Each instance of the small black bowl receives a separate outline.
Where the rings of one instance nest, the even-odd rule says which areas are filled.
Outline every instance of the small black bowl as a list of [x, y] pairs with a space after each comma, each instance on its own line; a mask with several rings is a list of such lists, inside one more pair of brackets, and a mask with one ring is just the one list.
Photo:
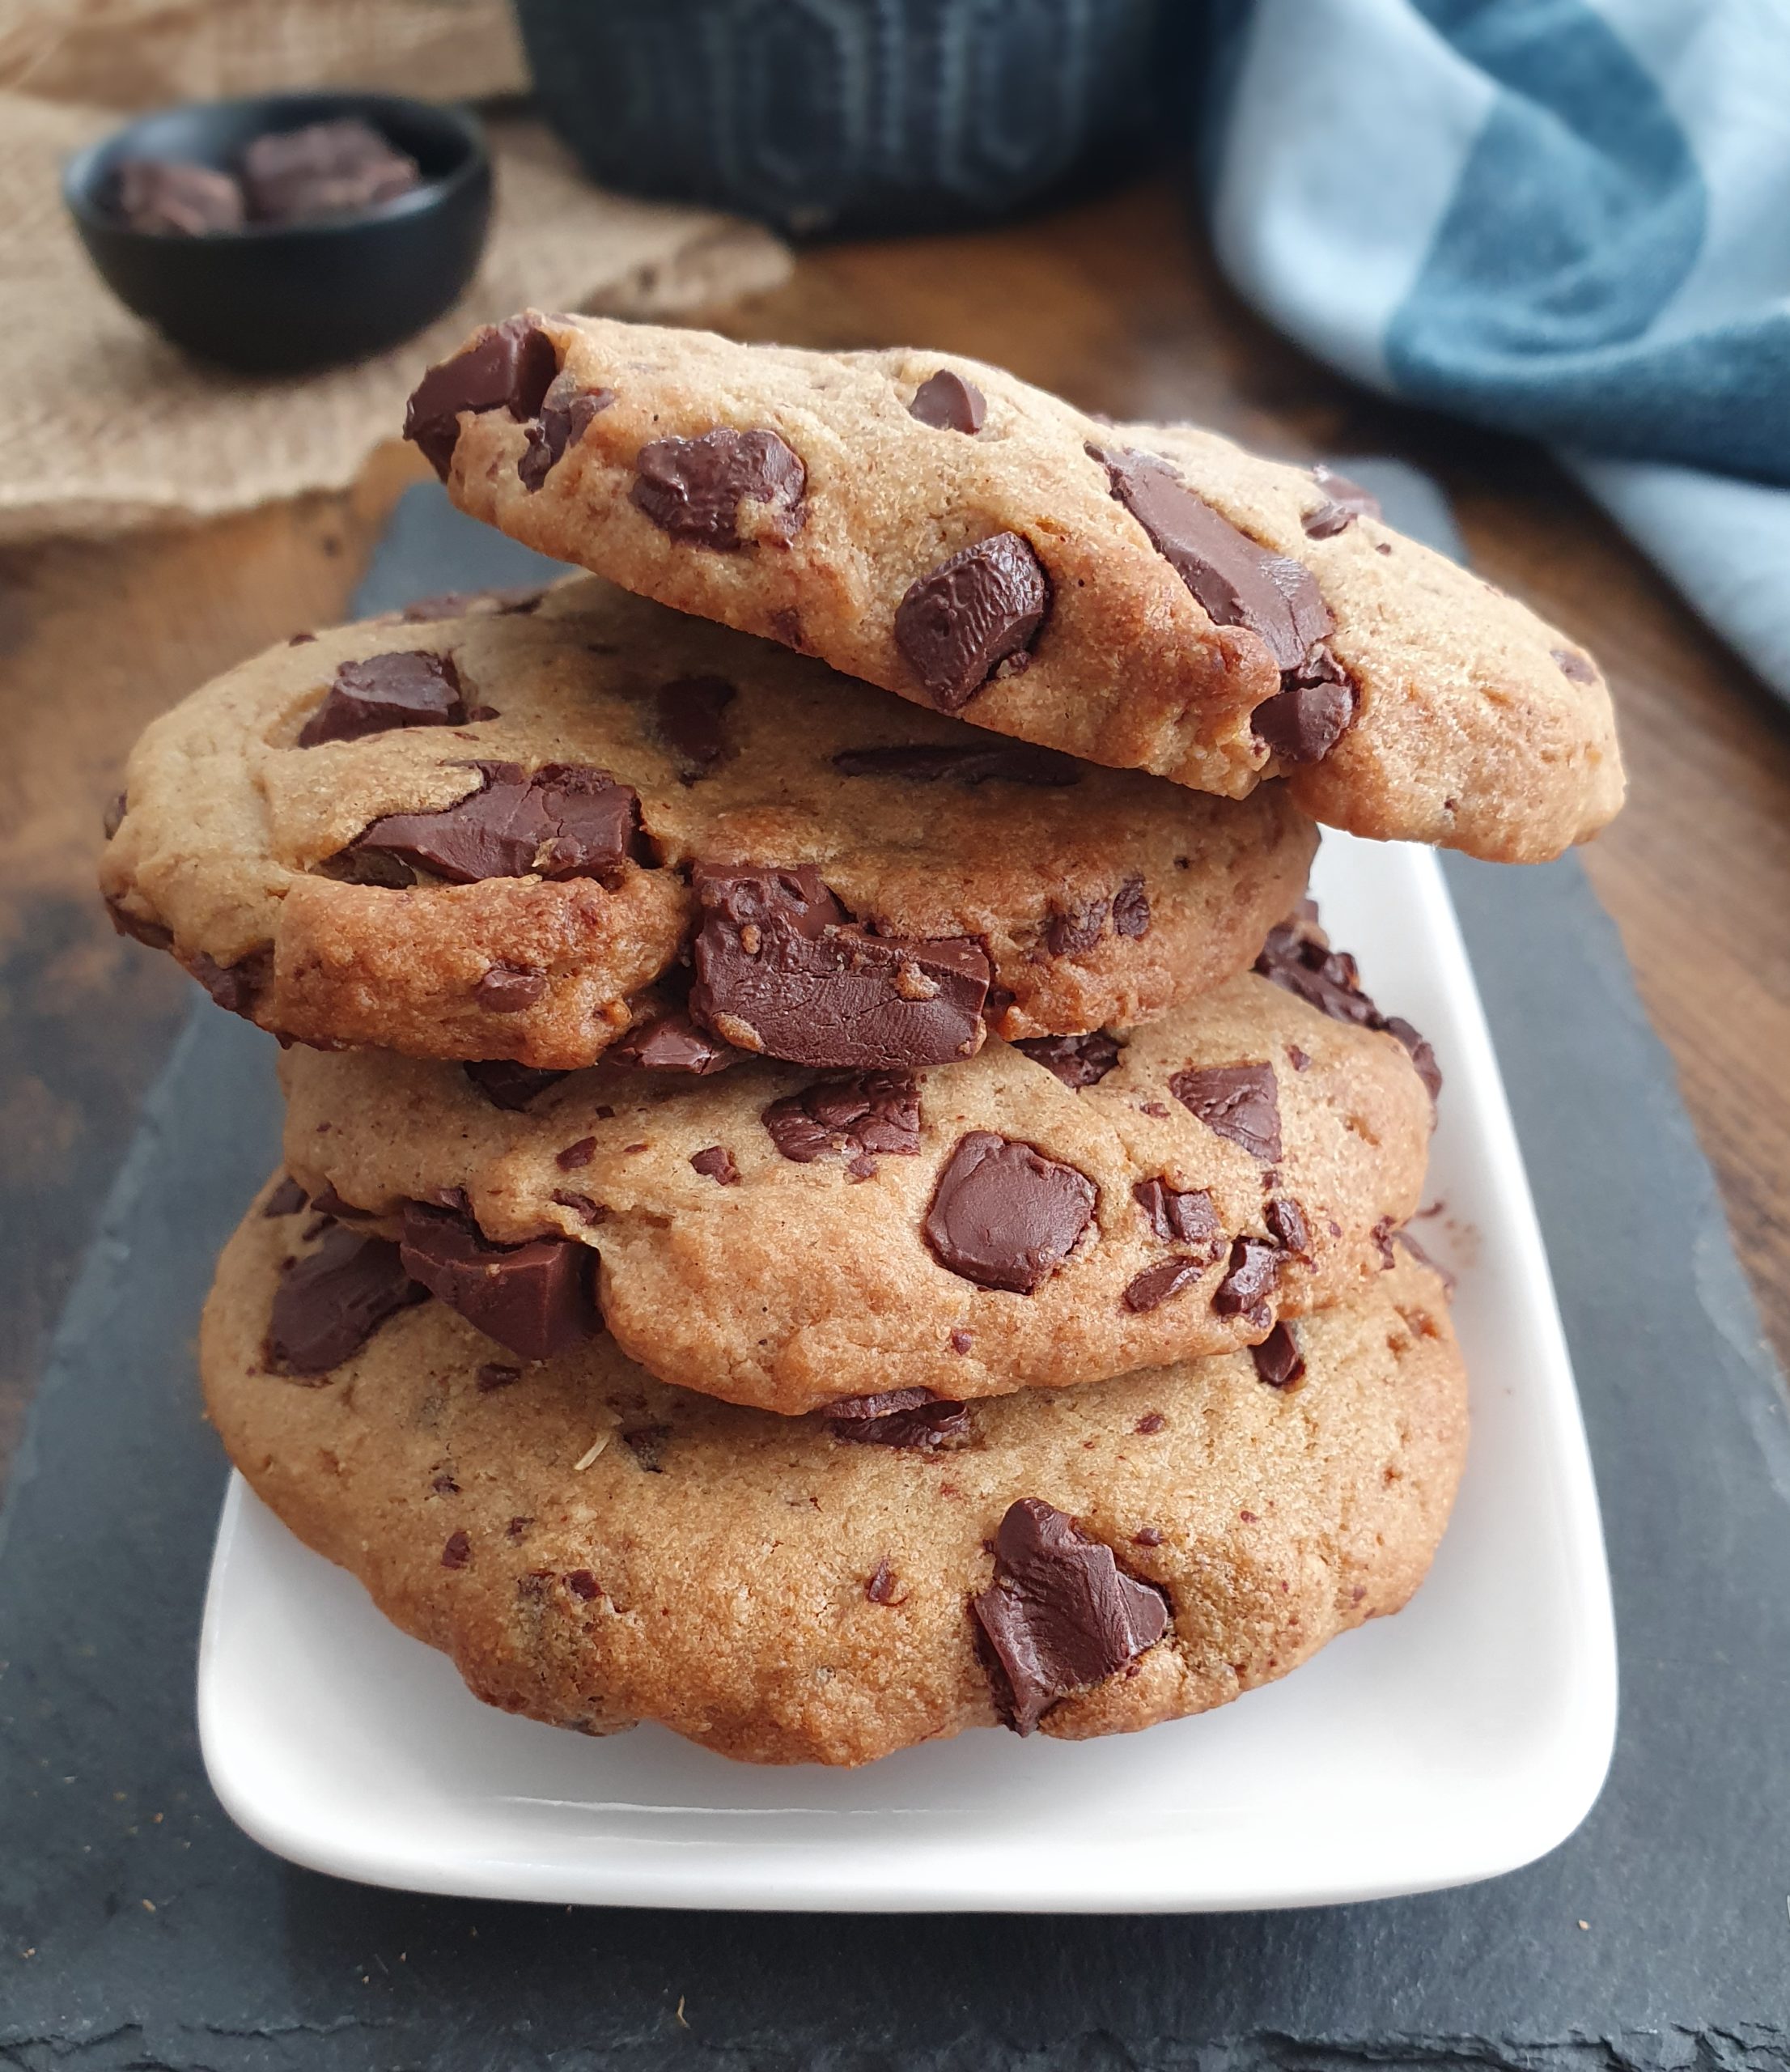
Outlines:
[[[88, 253], [108, 285], [129, 308], [193, 354], [240, 372], [295, 373], [363, 359], [407, 339], [452, 305], [473, 276], [484, 246], [491, 206], [491, 172], [480, 126], [465, 113], [397, 96], [366, 93], [313, 92], [272, 95], [180, 106], [142, 117], [74, 156], [64, 169], [63, 194]], [[356, 116], [418, 162], [421, 185], [361, 214], [302, 224], [261, 225], [195, 236], [132, 229], [116, 210], [115, 197], [120, 163], [137, 158], [184, 160], [229, 171], [255, 136]]]

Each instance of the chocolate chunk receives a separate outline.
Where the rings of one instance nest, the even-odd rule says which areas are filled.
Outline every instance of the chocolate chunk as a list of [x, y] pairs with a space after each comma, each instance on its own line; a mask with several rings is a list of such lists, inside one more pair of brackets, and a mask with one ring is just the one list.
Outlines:
[[588, 1225], [595, 1225], [607, 1221], [609, 1212], [607, 1208], [584, 1194], [556, 1189], [550, 1197], [555, 1204], [569, 1208], [577, 1214]]
[[273, 1299], [268, 1352], [275, 1369], [300, 1377], [324, 1376], [357, 1352], [388, 1318], [402, 1308], [424, 1299], [427, 1291], [411, 1280], [401, 1263], [399, 1246], [380, 1238], [364, 1235], [337, 1225], [329, 1228], [316, 1250], [293, 1265], [282, 1276]]
[[884, 1606], [897, 1605], [906, 1601], [906, 1593], [897, 1594], [897, 1579], [886, 1556], [883, 1557], [864, 1586], [864, 1594], [868, 1602]]
[[537, 1004], [548, 990], [548, 974], [537, 969], [498, 962], [488, 969], [474, 987], [472, 993], [477, 1004], [486, 1011], [499, 1013], [520, 1013]]
[[251, 211], [257, 221], [273, 223], [301, 223], [367, 210], [414, 189], [422, 181], [418, 161], [395, 148], [387, 138], [360, 118], [344, 117], [255, 137], [241, 155], [243, 185]]
[[1289, 1388], [1304, 1375], [1305, 1362], [1290, 1327], [1285, 1322], [1277, 1322], [1266, 1338], [1249, 1349], [1258, 1377], [1270, 1386], [1280, 1389]]
[[644, 446], [638, 457], [630, 500], [649, 520], [675, 538], [726, 551], [742, 545], [738, 527], [740, 506], [747, 499], [763, 506], [758, 535], [787, 539], [805, 522], [806, 470], [800, 457], [777, 433], [763, 428], [744, 431], [723, 428], [693, 439], [665, 438]]
[[1265, 1164], [1278, 1163], [1282, 1153], [1277, 1082], [1271, 1064], [1249, 1064], [1241, 1065], [1186, 1070], [1173, 1076], [1170, 1091], [1210, 1129], [1234, 1142]]
[[418, 445], [443, 480], [448, 479], [458, 436], [460, 414], [505, 409], [519, 422], [537, 417], [549, 388], [558, 372], [558, 352], [552, 338], [524, 317], [517, 316], [482, 329], [461, 353], [429, 370], [409, 399], [402, 436]]
[[147, 159], [125, 160], [117, 166], [114, 206], [129, 228], [144, 233], [193, 236], [241, 230], [247, 218], [244, 197], [239, 181], [229, 173], [195, 162]]
[[592, 1284], [595, 1255], [586, 1246], [560, 1236], [544, 1237], [511, 1246], [494, 1244], [467, 1218], [412, 1203], [405, 1209], [401, 1258], [407, 1273], [480, 1330], [527, 1361], [550, 1358], [589, 1340], [601, 1329]]
[[480, 1366], [476, 1371], [475, 1379], [477, 1393], [486, 1394], [514, 1385], [521, 1379], [521, 1369], [516, 1366], [498, 1363], [487, 1363]]
[[1167, 1242], [1178, 1242], [1203, 1248], [1209, 1262], [1218, 1255], [1221, 1238], [1220, 1225], [1211, 1193], [1205, 1189], [1175, 1191], [1160, 1177], [1135, 1183], [1132, 1195], [1157, 1236]]
[[1334, 630], [1334, 621], [1311, 575], [1302, 565], [1258, 546], [1186, 486], [1164, 461], [1149, 454], [1088, 449], [1107, 469], [1112, 494], [1134, 516], [1215, 624], [1245, 626], [1263, 640], [1281, 672], [1296, 670], [1312, 648]]
[[1051, 1158], [1029, 1144], [977, 1131], [961, 1139], [940, 1178], [923, 1224], [927, 1240], [942, 1266], [982, 1286], [1021, 1293], [1031, 1293], [1062, 1264], [1093, 1216], [1096, 1197], [1095, 1184], [1075, 1168]]
[[1213, 1297], [1213, 1308], [1221, 1315], [1242, 1314], [1252, 1321], [1267, 1322], [1267, 1301], [1277, 1285], [1280, 1260], [1279, 1248], [1267, 1241], [1240, 1237], [1232, 1245], [1226, 1272]]
[[470, 1061], [462, 1067], [466, 1076], [486, 1099], [497, 1107], [513, 1112], [523, 1112], [546, 1089], [569, 1076], [566, 1072], [532, 1068], [508, 1060]]
[[832, 758], [834, 767], [845, 776], [888, 776], [916, 782], [933, 782], [948, 778], [971, 787], [988, 781], [1004, 781], [1041, 787], [1064, 788], [1080, 782], [1083, 766], [1071, 758], [1053, 750], [1027, 745], [969, 747], [914, 744], [841, 751]]
[[965, 1403], [937, 1397], [929, 1389], [917, 1387], [840, 1400], [830, 1406], [827, 1413], [829, 1429], [836, 1440], [918, 1451], [953, 1450], [968, 1442], [972, 1435], [970, 1413]]
[[1168, 1421], [1164, 1415], [1159, 1412], [1151, 1411], [1138, 1420], [1133, 1429], [1139, 1435], [1152, 1436], [1166, 1428]]
[[1079, 1089], [1099, 1083], [1118, 1064], [1122, 1049], [1117, 1040], [1102, 1030], [1084, 1034], [1021, 1038], [1012, 1047], [1050, 1070], [1067, 1087]]
[[969, 1056], [981, 1047], [990, 966], [985, 951], [967, 939], [916, 940], [874, 935], [854, 923], [812, 868], [698, 865], [693, 879], [704, 916], [692, 946], [695, 978], [689, 999], [692, 1017], [737, 1047], [814, 1066], [869, 1068], [909, 1068]]
[[1173, 1257], [1143, 1269], [1130, 1280], [1122, 1292], [1122, 1301], [1126, 1310], [1139, 1314], [1153, 1310], [1197, 1281], [1204, 1270], [1204, 1263], [1186, 1257]]
[[353, 1204], [344, 1199], [332, 1184], [328, 1186], [313, 1199], [310, 1205], [320, 1216], [336, 1221], [364, 1221], [371, 1219], [375, 1212]]
[[708, 1076], [739, 1062], [744, 1054], [697, 1027], [686, 1012], [675, 1011], [636, 1027], [606, 1055], [616, 1064]]
[[108, 895], [104, 902], [116, 933], [134, 940], [151, 948], [166, 950], [171, 948], [174, 940], [172, 932], [161, 923], [136, 915], [116, 897]]
[[794, 1162], [809, 1163], [832, 1153], [855, 1161], [876, 1153], [914, 1156], [919, 1149], [920, 1122], [918, 1088], [912, 1077], [899, 1072], [879, 1072], [819, 1081], [800, 1093], [774, 1102], [765, 1109], [761, 1119], [780, 1153]]
[[735, 686], [723, 678], [710, 676], [684, 678], [664, 685], [655, 695], [655, 728], [660, 737], [677, 753], [687, 768], [686, 782], [706, 774], [738, 752], [725, 730], [723, 715], [736, 695]]
[[1379, 1251], [1382, 1270], [1389, 1270], [1396, 1265], [1396, 1255], [1392, 1244], [1396, 1229], [1392, 1219], [1389, 1216], [1379, 1219], [1373, 1227], [1371, 1236]]
[[1104, 899], [1078, 904], [1052, 914], [1044, 928], [1044, 946], [1053, 957], [1068, 958], [1081, 956], [1100, 941], [1109, 915], [1109, 902]]
[[672, 1437], [672, 1426], [661, 1421], [622, 1429], [620, 1436], [645, 1472], [662, 1473], [661, 1456], [665, 1442]]
[[1311, 1246], [1308, 1221], [1299, 1204], [1290, 1198], [1278, 1197], [1267, 1202], [1263, 1216], [1270, 1233], [1285, 1252], [1301, 1256], [1308, 1255]]
[[995, 1581], [971, 1602], [971, 1611], [986, 1643], [985, 1661], [997, 1710], [1007, 1725], [1022, 1735], [1033, 1732], [1048, 1706], [1069, 1693], [1104, 1681], [1162, 1638], [1170, 1624], [1163, 1594], [1119, 1571], [1111, 1548], [1084, 1535], [1071, 1518], [1038, 1498], [1016, 1501], [1007, 1510], [995, 1535]]
[[585, 766], [548, 765], [525, 778], [520, 766], [503, 762], [471, 764], [483, 777], [480, 788], [448, 808], [414, 813], [388, 815], [375, 821], [350, 845], [349, 855], [384, 854], [456, 884], [538, 873], [549, 880], [590, 877], [613, 885], [634, 851], [638, 826], [638, 796], [605, 771]]
[[403, 607], [399, 615], [403, 622], [434, 622], [472, 616], [494, 616], [524, 614], [532, 609], [546, 593], [540, 585], [478, 591], [451, 591], [433, 593], [414, 599]]
[[1132, 1543], [1147, 1548], [1159, 1547], [1163, 1543], [1164, 1536], [1160, 1528], [1145, 1526], [1132, 1535]]
[[973, 435], [979, 432], [986, 419], [986, 403], [982, 392], [952, 370], [940, 369], [918, 387], [908, 407], [910, 415], [928, 427]]
[[354, 740], [397, 728], [461, 724], [467, 717], [457, 672], [452, 656], [418, 651], [384, 654], [339, 664], [328, 694], [297, 735], [298, 746], [307, 748], [330, 741]]
[[593, 1601], [601, 1594], [601, 1585], [593, 1573], [587, 1569], [579, 1569], [565, 1573], [564, 1581], [567, 1590], [580, 1600], [587, 1602]]
[[279, 1218], [298, 1212], [308, 1205], [308, 1197], [304, 1191], [295, 1180], [288, 1175], [283, 1178], [269, 1196], [261, 1212], [264, 1218]]
[[448, 1538], [444, 1545], [440, 1559], [440, 1565], [451, 1569], [461, 1569], [469, 1565], [471, 1557], [471, 1545], [469, 1533], [464, 1529], [456, 1529]]
[[1140, 877], [1125, 880], [1113, 897], [1111, 911], [1114, 934], [1126, 939], [1138, 939], [1147, 932], [1151, 915], [1149, 902]]
[[910, 586], [897, 611], [893, 628], [894, 641], [933, 704], [945, 711], [958, 711], [1003, 662], [1029, 656], [1029, 644], [1042, 624], [1050, 601], [1049, 584], [1037, 557], [1024, 538], [1006, 531], [961, 550]]
[[1310, 470], [1313, 482], [1330, 501], [1354, 516], [1379, 519], [1383, 516], [1381, 501], [1375, 494], [1343, 473], [1321, 462]]
[[731, 1152], [723, 1146], [711, 1146], [699, 1151], [690, 1157], [689, 1163], [699, 1174], [714, 1179], [719, 1186], [737, 1185], [740, 1177]]
[[1407, 1051], [1433, 1102], [1438, 1096], [1444, 1081], [1432, 1048], [1411, 1024], [1400, 1017], [1385, 1017], [1360, 987], [1355, 961], [1345, 953], [1333, 951], [1317, 925], [1314, 908], [1310, 916], [1281, 924], [1272, 930], [1253, 969], [1332, 1018], [1392, 1034]]
[[273, 953], [270, 947], [252, 951], [228, 966], [221, 966], [201, 951], [191, 958], [189, 969], [218, 1005], [229, 1012], [252, 1019], [257, 1000], [272, 976]]
[[615, 402], [615, 392], [605, 387], [584, 390], [568, 371], [556, 376], [543, 398], [539, 421], [528, 427], [528, 445], [518, 464], [518, 477], [528, 492], [537, 492], [570, 446], [577, 444], [594, 418]]
[[1550, 651], [1550, 655], [1563, 674], [1574, 682], [1587, 685], [1595, 683], [1597, 679], [1597, 669], [1589, 658], [1575, 650], [1558, 648]]
[[569, 1171], [580, 1169], [587, 1165], [595, 1153], [597, 1140], [594, 1136], [584, 1138], [562, 1149], [555, 1155], [555, 1164], [562, 1170]]
[[1357, 513], [1334, 501], [1326, 501], [1304, 515], [1301, 520], [1302, 529], [1308, 537], [1316, 539], [1329, 538], [1342, 532], [1355, 521]]
[[114, 839], [128, 809], [127, 794], [121, 791], [112, 796], [106, 805], [103, 817], [104, 838], [108, 843]]
[[1350, 726], [1355, 713], [1355, 698], [1351, 686], [1345, 681], [1322, 679], [1309, 682], [1296, 682], [1256, 706], [1251, 715], [1251, 729], [1275, 757], [1289, 764], [1306, 765], [1321, 761]]

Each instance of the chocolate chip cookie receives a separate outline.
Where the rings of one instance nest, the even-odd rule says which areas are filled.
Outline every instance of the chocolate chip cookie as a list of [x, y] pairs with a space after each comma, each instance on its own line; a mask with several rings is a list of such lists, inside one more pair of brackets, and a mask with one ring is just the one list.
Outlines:
[[929, 1070], [824, 1074], [757, 1059], [697, 1081], [608, 1064], [566, 1078], [405, 1059], [388, 1053], [291, 1051], [283, 1061], [290, 1170], [320, 1208], [403, 1243], [409, 1272], [487, 1333], [490, 1357], [543, 1357], [562, 1344], [550, 1275], [587, 1289], [595, 1254], [600, 1309], [623, 1351], [664, 1380], [740, 1403], [793, 1414], [856, 1398], [897, 1411], [1099, 1378], [1263, 1341], [1280, 1319], [1342, 1301], [1379, 1276], [1393, 1231], [1418, 1207], [1432, 1120], [1435, 1060], [1414, 1029], [1379, 1015], [1344, 960], [1314, 948], [1333, 975], [1297, 961], [1304, 946], [1283, 929], [1275, 979], [1248, 973], [1195, 1004], [1133, 1031], [989, 1046], [976, 1059]]
[[309, 1545], [358, 1576], [386, 1616], [452, 1657], [477, 1696], [506, 1709], [597, 1734], [649, 1717], [733, 1758], [852, 1764], [978, 1726], [1083, 1739], [1210, 1709], [1294, 1668], [1341, 1631], [1402, 1607], [1422, 1579], [1447, 1519], [1466, 1437], [1466, 1386], [1438, 1277], [1406, 1255], [1343, 1306], [1281, 1330], [1285, 1347], [1172, 1366], [1070, 1391], [967, 1405], [895, 1436], [888, 1417], [774, 1418], [657, 1383], [600, 1337], [537, 1365], [507, 1361], [463, 1318], [405, 1278], [397, 1246], [288, 1208], [270, 1191], [228, 1244], [203, 1323], [201, 1357], [211, 1420], [259, 1496]]
[[414, 1055], [579, 1068], [626, 1038], [644, 1065], [702, 1072], [757, 1052], [824, 1067], [901, 1069], [973, 1055], [990, 1030], [1013, 1039], [1151, 1018], [1245, 968], [1304, 880], [1316, 832], [1276, 786], [1234, 803], [1090, 766], [908, 707], [807, 660], [585, 579], [537, 597], [435, 600], [406, 615], [301, 638], [231, 671], [150, 727], [135, 750], [100, 876], [119, 927], [175, 954], [223, 1006], [308, 1043], [374, 1043]]
[[1437, 843], [1495, 860], [1540, 860], [1596, 832], [1619, 807], [1624, 784], [1608, 691], [1593, 660], [1521, 604], [1381, 522], [1373, 499], [1340, 477], [1266, 462], [1194, 427], [1111, 425], [986, 366], [910, 350], [834, 355], [736, 344], [706, 333], [530, 312], [477, 333], [457, 357], [430, 371], [412, 397], [406, 427], [465, 510], [528, 543], [675, 606], [824, 657], [837, 669], [996, 732], [1235, 798], [1278, 776], [1304, 811], [1363, 835]]

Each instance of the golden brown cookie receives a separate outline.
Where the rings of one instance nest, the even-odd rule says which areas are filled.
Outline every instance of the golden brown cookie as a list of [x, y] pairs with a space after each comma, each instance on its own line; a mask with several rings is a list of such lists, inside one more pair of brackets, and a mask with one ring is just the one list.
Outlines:
[[[403, 1302], [394, 1247], [331, 1228], [315, 1241], [270, 1192], [230, 1241], [203, 1323], [201, 1358], [211, 1420], [257, 1494], [310, 1546], [358, 1577], [382, 1612], [450, 1655], [477, 1696], [511, 1711], [599, 1734], [648, 1717], [722, 1753], [753, 1761], [855, 1764], [997, 1721], [1071, 1739], [1131, 1730], [1219, 1705], [1295, 1667], [1341, 1631], [1400, 1607], [1422, 1580], [1447, 1519], [1466, 1439], [1465, 1382], [1438, 1277], [1405, 1256], [1346, 1305], [1284, 1330], [1286, 1358], [1236, 1354], [1067, 1391], [977, 1403], [898, 1444], [826, 1418], [776, 1419], [659, 1384], [601, 1339], [538, 1366], [493, 1362], [489, 1342], [439, 1301]], [[338, 1319], [327, 1370], [285, 1372], [269, 1344], [318, 1352], [332, 1306]]]
[[1433, 1060], [1415, 1030], [1386, 1023], [1358, 989], [1283, 959], [1274, 966], [1308, 995], [1251, 973], [1142, 1029], [1015, 1048], [995, 1042], [974, 1059], [911, 1073], [822, 1075], [758, 1060], [696, 1082], [606, 1066], [555, 1081], [365, 1052], [286, 1054], [288, 1169], [320, 1207], [405, 1239], [409, 1269], [516, 1356], [538, 1357], [597, 1327], [587, 1293], [592, 1250], [600, 1262], [596, 1300], [623, 1351], [665, 1381], [783, 1413], [917, 1391], [952, 1401], [1084, 1382], [1261, 1341], [1277, 1319], [1343, 1301], [1379, 1276], [1391, 1231], [1418, 1208], [1432, 1120]]
[[1495, 860], [1542, 860], [1596, 832], [1619, 807], [1624, 784], [1608, 691], [1591, 659], [1521, 605], [1380, 521], [1374, 500], [1340, 478], [1258, 460], [1210, 432], [1100, 422], [993, 367], [914, 350], [837, 355], [738, 344], [707, 333], [532, 312], [482, 331], [418, 387], [406, 424], [462, 507], [530, 544], [671, 605], [822, 656], [837, 669], [998, 732], [1232, 797], [1278, 775], [1304, 811], [1362, 835], [1435, 842]]
[[150, 727], [138, 745], [100, 877], [121, 928], [172, 951], [225, 1006], [308, 1043], [375, 1043], [413, 1055], [580, 1067], [631, 1032], [645, 1063], [712, 1070], [738, 1049], [841, 1067], [906, 1066], [972, 1054], [990, 1029], [1013, 1038], [1153, 1017], [1245, 967], [1303, 884], [1317, 834], [1275, 786], [1242, 803], [1202, 798], [1138, 775], [1103, 771], [920, 711], [777, 648], [584, 579], [532, 599], [443, 599], [394, 618], [299, 638], [227, 673]]

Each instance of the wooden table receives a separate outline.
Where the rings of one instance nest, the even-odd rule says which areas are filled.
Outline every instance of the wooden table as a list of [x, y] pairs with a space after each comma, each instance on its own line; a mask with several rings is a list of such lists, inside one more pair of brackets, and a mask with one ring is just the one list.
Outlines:
[[[804, 256], [787, 288], [715, 320], [736, 335], [829, 346], [918, 342], [990, 360], [1115, 418], [1196, 419], [1288, 460], [1375, 452], [1405, 456], [1444, 482], [1478, 567], [1599, 653], [1614, 685], [1633, 789], [1624, 816], [1585, 855], [1597, 889], [1621, 927], [1648, 1011], [1672, 1051], [1778, 1354], [1790, 1361], [1790, 716], [1701, 626], [1585, 499], [1534, 449], [1378, 401], [1316, 365], [1245, 312], [1219, 280], [1167, 190], [1148, 185], [993, 234], [830, 248]], [[397, 447], [376, 454], [357, 487], [194, 529], [98, 544], [53, 543], [0, 556], [0, 946], [5, 956], [0, 1030], [0, 1474], [9, 1460], [50, 1330], [149, 1083], [166, 1055], [192, 991], [170, 961], [113, 937], [91, 888], [100, 815], [138, 728], [213, 672], [301, 626], [339, 617], [394, 498], [421, 465]]]

